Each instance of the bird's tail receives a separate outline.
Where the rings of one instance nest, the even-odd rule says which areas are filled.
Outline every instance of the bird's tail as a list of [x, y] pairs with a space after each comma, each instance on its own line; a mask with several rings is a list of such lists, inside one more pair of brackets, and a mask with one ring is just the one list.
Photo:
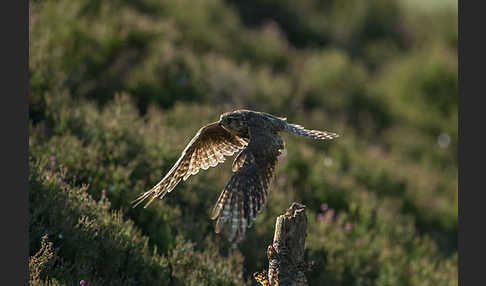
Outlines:
[[151, 204], [154, 199], [158, 197], [163, 198], [167, 193], [167, 192], [163, 187], [162, 185], [158, 184], [157, 185], [153, 187], [139, 196], [139, 197], [131, 202], [134, 209], [136, 207], [145, 200], [150, 197], [149, 201], [144, 205], [144, 208], [146, 208]]
[[314, 139], [321, 139], [319, 140], [331, 139], [339, 137], [339, 135], [335, 133], [327, 131], [311, 130], [306, 129], [302, 126], [295, 124], [287, 123], [284, 130], [290, 133]]
[[244, 238], [246, 230], [249, 226], [247, 217], [245, 215], [244, 204], [245, 206], [245, 201], [244, 197], [230, 191], [230, 189], [226, 189], [221, 194], [212, 212], [211, 219], [216, 220], [215, 233], [220, 233], [222, 230], [226, 222], [228, 222], [230, 231], [228, 239], [231, 243], [234, 246]]
[[[230, 190], [226, 189], [220, 194], [220, 195], [212, 211], [211, 218], [213, 220], [218, 219], [216, 226], [215, 232], [218, 233], [221, 231], [222, 224], [225, 222], [230, 215], [230, 203], [232, 195]], [[223, 211], [222, 213], [220, 212]]]

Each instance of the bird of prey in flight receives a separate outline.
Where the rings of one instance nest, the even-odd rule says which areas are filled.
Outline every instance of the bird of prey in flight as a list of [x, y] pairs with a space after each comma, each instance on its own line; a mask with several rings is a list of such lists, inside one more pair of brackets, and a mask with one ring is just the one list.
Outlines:
[[273, 179], [278, 158], [285, 153], [284, 143], [278, 132], [284, 131], [294, 134], [314, 139], [332, 139], [338, 137], [338, 134], [326, 131], [309, 130], [299, 125], [288, 123], [286, 118], [277, 117], [267, 113], [248, 110], [237, 110], [221, 114], [219, 121], [211, 123], [201, 128], [188, 144], [175, 164], [165, 176], [153, 187], [140, 195], [133, 203], [133, 208], [149, 198], [145, 204], [144, 209], [156, 198], [162, 199], [166, 194], [172, 191], [181, 180], [186, 180], [189, 176], [197, 174], [201, 169], [205, 170], [225, 161], [225, 156], [230, 156], [239, 152], [233, 163], [232, 168], [233, 173], [219, 197], [212, 211], [211, 219], [216, 220], [215, 232], [219, 233], [226, 222], [230, 224], [230, 234], [229, 239], [234, 245], [243, 239], [247, 228], [251, 227], [257, 215], [262, 209], [266, 202], [270, 184]]

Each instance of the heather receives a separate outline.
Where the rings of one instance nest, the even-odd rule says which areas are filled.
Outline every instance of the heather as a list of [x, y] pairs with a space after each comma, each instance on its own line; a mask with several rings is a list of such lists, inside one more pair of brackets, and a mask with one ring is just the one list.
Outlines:
[[[454, 3], [379, 0], [359, 1], [221, 1], [162, 1], [146, 0], [126, 1], [30, 0], [29, 111], [29, 198], [30, 284], [39, 285], [119, 285], [257, 285], [251, 274], [266, 267], [266, 246], [271, 242], [276, 218], [295, 201], [305, 205], [308, 217], [306, 259], [313, 267], [306, 275], [310, 285], [457, 285], [457, 211], [458, 189], [457, 158], [457, 10]], [[130, 202], [160, 179], [173, 166], [183, 148], [202, 125], [218, 120], [220, 114], [239, 107], [269, 112], [310, 128], [337, 132], [342, 136], [332, 141], [319, 142], [283, 134], [288, 153], [278, 166], [268, 203], [238, 247], [232, 250], [224, 234], [216, 234], [209, 213], [231, 173], [231, 158], [223, 165], [204, 171], [182, 183], [163, 200], [157, 201], [148, 208], [131, 208]]]

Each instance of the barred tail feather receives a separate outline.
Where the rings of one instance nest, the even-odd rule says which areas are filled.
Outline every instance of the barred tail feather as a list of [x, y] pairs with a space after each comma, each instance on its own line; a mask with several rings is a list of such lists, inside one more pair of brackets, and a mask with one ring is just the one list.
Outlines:
[[323, 140], [327, 139], [331, 139], [339, 137], [339, 135], [335, 133], [327, 131], [311, 130], [306, 129], [302, 126], [295, 124], [293, 124], [287, 123], [285, 130], [290, 133], [310, 138], [315, 139], [319, 139]]
[[238, 186], [238, 182], [233, 181], [221, 194], [212, 212], [211, 219], [216, 220], [215, 233], [220, 233], [227, 222], [229, 225], [229, 235], [228, 240], [234, 245], [244, 238], [246, 230], [249, 226], [247, 214], [245, 211], [245, 206], [246, 204], [244, 196], [233, 189], [234, 185]]

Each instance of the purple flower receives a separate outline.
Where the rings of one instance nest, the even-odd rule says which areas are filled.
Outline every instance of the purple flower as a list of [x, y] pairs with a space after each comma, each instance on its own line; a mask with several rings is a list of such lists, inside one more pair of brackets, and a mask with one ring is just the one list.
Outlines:
[[183, 224], [183, 228], [188, 229], [190, 229], [194, 226], [192, 225], [194, 224], [190, 223], [187, 222]]
[[321, 221], [324, 220], [324, 214], [320, 213], [318, 213], [316, 217], [317, 221]]
[[320, 207], [321, 211], [325, 212], [324, 211], [328, 210], [328, 206], [327, 203], [323, 203], [323, 205], [322, 203]]
[[329, 209], [326, 213], [326, 220], [328, 221], [332, 221], [334, 217], [335, 212], [334, 209], [330, 208], [332, 209]]
[[78, 283], [81, 285], [86, 285], [87, 284], [85, 280], [82, 280]]
[[54, 167], [56, 164], [56, 158], [53, 156], [52, 155], [49, 159], [50, 163], [51, 163], [51, 167]]
[[351, 223], [347, 223], [345, 226], [345, 230], [348, 231], [352, 229], [353, 225]]

